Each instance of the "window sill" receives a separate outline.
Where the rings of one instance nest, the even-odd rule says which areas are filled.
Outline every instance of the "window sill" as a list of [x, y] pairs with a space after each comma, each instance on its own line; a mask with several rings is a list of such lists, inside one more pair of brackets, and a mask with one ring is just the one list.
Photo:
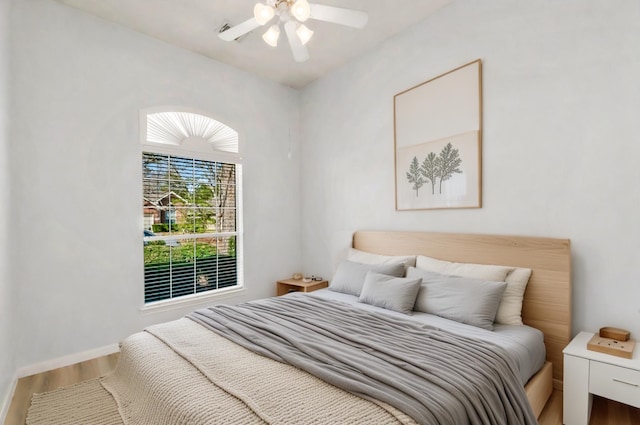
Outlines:
[[171, 299], [153, 302], [145, 305], [140, 308], [140, 311], [147, 314], [178, 309], [194, 305], [198, 305], [211, 300], [216, 300], [228, 298], [240, 295], [245, 293], [246, 289], [243, 286], [226, 289], [222, 289], [211, 293], [207, 292], [186, 296], [175, 299]]

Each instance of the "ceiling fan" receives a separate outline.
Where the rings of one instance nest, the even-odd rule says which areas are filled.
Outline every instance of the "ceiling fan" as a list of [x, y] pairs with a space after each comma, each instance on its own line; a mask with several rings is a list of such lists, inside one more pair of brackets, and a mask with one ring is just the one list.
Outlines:
[[314, 32], [303, 24], [309, 19], [334, 23], [361, 29], [367, 24], [368, 16], [367, 12], [317, 4], [311, 4], [306, 0], [264, 0], [264, 3], [258, 2], [254, 8], [254, 17], [232, 27], [225, 25], [220, 30], [219, 37], [226, 41], [232, 41], [270, 22], [277, 16], [278, 20], [263, 35], [263, 41], [276, 48], [280, 34], [280, 25], [282, 22], [295, 62], [303, 62], [309, 59], [309, 55], [306, 45], [311, 38]]

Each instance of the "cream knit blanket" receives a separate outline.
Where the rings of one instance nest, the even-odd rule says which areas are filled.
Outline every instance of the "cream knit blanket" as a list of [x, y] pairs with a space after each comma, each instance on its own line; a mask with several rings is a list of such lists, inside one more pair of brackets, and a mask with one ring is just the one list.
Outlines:
[[125, 425], [230, 424], [396, 424], [416, 424], [409, 416], [386, 404], [367, 401], [329, 384], [301, 370], [254, 353], [208, 330], [191, 320], [185, 318], [151, 327], [126, 339], [122, 344], [120, 357], [116, 370], [102, 380], [102, 385], [115, 399]]

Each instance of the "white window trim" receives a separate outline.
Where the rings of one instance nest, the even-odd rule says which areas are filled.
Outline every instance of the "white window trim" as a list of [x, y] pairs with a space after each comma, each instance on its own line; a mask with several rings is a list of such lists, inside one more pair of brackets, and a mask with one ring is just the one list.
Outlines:
[[[139, 294], [141, 306], [139, 310], [144, 313], [167, 311], [202, 304], [208, 300], [223, 299], [244, 294], [246, 290], [244, 284], [243, 213], [242, 158], [242, 141], [241, 132], [238, 130], [238, 154], [217, 151], [209, 153], [185, 149], [165, 144], [146, 141], [147, 127], [147, 115], [159, 112], [184, 112], [193, 113], [209, 117], [225, 124], [225, 120], [219, 120], [209, 113], [191, 108], [164, 106], [149, 108], [141, 110], [139, 119], [140, 127], [140, 150], [138, 155], [141, 159], [144, 152], [155, 153], [198, 159], [207, 161], [232, 163], [236, 165], [236, 241], [237, 285], [230, 287], [192, 294], [169, 299], [145, 303], [145, 296], [144, 279], [139, 287]], [[142, 166], [137, 174], [142, 177]], [[144, 270], [144, 258], [141, 262]], [[231, 127], [237, 131], [237, 127]], [[162, 236], [157, 239], [164, 239]]]
[[[244, 286], [237, 285], [233, 287], [219, 289], [214, 292], [203, 292], [184, 296], [177, 298], [158, 301], [145, 304], [140, 308], [140, 311], [145, 312], [157, 312], [168, 311], [196, 305], [202, 304], [210, 300], [217, 300], [234, 297], [245, 294], [247, 292]], [[240, 262], [238, 259], [238, 279], [240, 282]]]

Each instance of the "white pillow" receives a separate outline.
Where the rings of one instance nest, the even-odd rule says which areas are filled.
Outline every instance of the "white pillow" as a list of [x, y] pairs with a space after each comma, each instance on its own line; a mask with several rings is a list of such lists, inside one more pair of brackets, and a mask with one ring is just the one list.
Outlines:
[[522, 317], [521, 315], [524, 296], [528, 282], [532, 272], [531, 269], [523, 268], [516, 268], [506, 276], [507, 287], [504, 293], [495, 319], [496, 323], [511, 325], [523, 325]]
[[416, 262], [416, 268], [434, 272], [446, 275], [472, 278], [500, 282], [504, 282], [508, 274], [515, 269], [512, 267], [466, 263], [459, 263], [440, 260], [426, 256], [418, 255]]
[[367, 264], [395, 264], [402, 263], [406, 269], [409, 267], [415, 267], [416, 263], [416, 255], [400, 256], [391, 256], [371, 253], [351, 248], [350, 248], [346, 258], [351, 261]]
[[423, 256], [418, 256], [416, 262], [416, 268], [448, 275], [495, 281], [506, 281], [507, 287], [502, 297], [495, 319], [496, 323], [511, 325], [523, 325], [521, 315], [522, 305], [527, 283], [531, 274], [531, 269], [494, 265], [488, 265], [468, 263], [458, 263], [445, 261]]

